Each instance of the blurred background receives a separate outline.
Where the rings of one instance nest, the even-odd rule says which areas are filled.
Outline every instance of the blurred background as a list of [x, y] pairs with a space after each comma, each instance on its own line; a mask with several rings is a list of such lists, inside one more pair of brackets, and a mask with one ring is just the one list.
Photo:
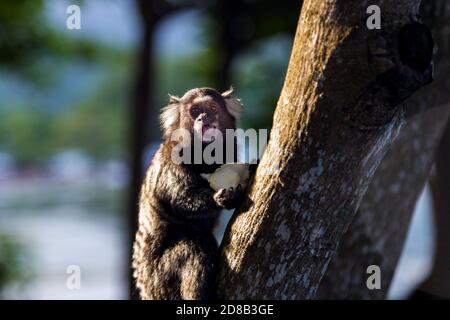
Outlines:
[[[270, 128], [272, 114], [284, 79], [301, 4], [296, 1], [243, 0], [231, 1], [160, 0], [155, 1], [105, 0], [77, 1], [45, 0], [1, 1], [0, 9], [0, 299], [126, 299], [130, 297], [130, 268], [129, 249], [136, 219], [136, 197], [143, 172], [160, 140], [157, 115], [166, 102], [168, 93], [180, 95], [192, 87], [209, 86], [225, 91], [232, 84], [247, 109], [240, 125], [244, 128]], [[390, 293], [390, 298], [403, 298], [425, 278], [431, 267], [433, 251], [433, 230], [429, 192], [427, 187], [418, 202], [406, 244]], [[81, 30], [70, 30], [66, 27], [67, 7], [75, 3], [81, 7]], [[73, 291], [67, 287], [68, 266], [79, 265], [81, 272], [81, 288]]]

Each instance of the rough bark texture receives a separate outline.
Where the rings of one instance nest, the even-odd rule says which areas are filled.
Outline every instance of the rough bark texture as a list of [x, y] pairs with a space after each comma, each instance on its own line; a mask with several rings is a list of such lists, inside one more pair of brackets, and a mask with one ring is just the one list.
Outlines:
[[[430, 81], [429, 55], [420, 55], [420, 51], [429, 52], [431, 44], [425, 27], [414, 28], [416, 41], [404, 41], [402, 34], [408, 34], [417, 15], [419, 1], [370, 1], [380, 6], [384, 16], [382, 30], [367, 30], [366, 23], [368, 2], [359, 0], [322, 1], [309, 0], [304, 2], [285, 83], [274, 116], [274, 123], [269, 143], [250, 187], [247, 200], [230, 222], [223, 240], [219, 280], [219, 296], [226, 298], [300, 299], [313, 297], [335, 249], [355, 214], [358, 205], [386, 149], [401, 127], [403, 113], [402, 102], [420, 87]], [[415, 61], [401, 59], [399, 51], [414, 53]]]
[[[408, 109], [413, 115], [409, 119], [378, 169], [363, 199], [357, 215], [343, 239], [321, 284], [316, 299], [378, 299], [385, 298], [401, 253], [416, 201], [424, 186], [433, 163], [434, 151], [438, 144], [448, 118], [450, 110], [448, 95], [450, 88], [450, 49], [448, 41], [450, 22], [449, 12], [445, 10], [446, 0], [424, 1], [422, 10], [425, 20], [431, 24], [439, 50], [436, 58], [434, 83], [422, 90], [407, 102]], [[366, 283], [368, 276], [366, 272], [368, 265], [380, 265], [382, 285], [381, 290], [368, 290]], [[427, 112], [419, 113], [429, 108]]]
[[[433, 153], [448, 116], [448, 108], [443, 107], [433, 109], [408, 123], [404, 128], [381, 164], [362, 202], [357, 215], [343, 239], [320, 286], [316, 299], [378, 299], [385, 298], [403, 247], [412, 213], [417, 199], [428, 177], [429, 171], [433, 163]], [[379, 265], [381, 272], [381, 290], [369, 290], [366, 285], [367, 275], [366, 270], [369, 265]]]

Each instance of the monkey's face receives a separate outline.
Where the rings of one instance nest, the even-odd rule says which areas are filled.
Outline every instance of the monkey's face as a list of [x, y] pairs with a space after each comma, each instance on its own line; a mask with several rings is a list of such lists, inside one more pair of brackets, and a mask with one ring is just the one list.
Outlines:
[[169, 105], [165, 107], [161, 115], [161, 124], [165, 138], [170, 140], [171, 134], [177, 129], [183, 129], [188, 131], [192, 137], [200, 140], [205, 144], [211, 143], [217, 139], [218, 135], [222, 135], [223, 141], [226, 139], [226, 129], [236, 129], [236, 121], [239, 117], [243, 109], [242, 105], [239, 100], [232, 97], [232, 89], [222, 94], [211, 88], [196, 88], [188, 91], [184, 96], [180, 98], [173, 96], [170, 97]]
[[204, 143], [209, 143], [215, 140], [218, 135], [224, 135], [226, 129], [235, 129], [235, 123], [234, 118], [230, 116], [226, 109], [225, 102], [222, 97], [214, 97], [210, 95], [201, 95], [192, 100], [187, 106], [187, 113], [190, 119], [192, 131], [196, 138], [200, 139]]

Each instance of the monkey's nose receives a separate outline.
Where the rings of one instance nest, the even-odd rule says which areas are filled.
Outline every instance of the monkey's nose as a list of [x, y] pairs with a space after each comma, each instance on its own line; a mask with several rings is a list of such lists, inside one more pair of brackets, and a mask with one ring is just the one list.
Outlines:
[[213, 120], [213, 118], [209, 115], [206, 113], [204, 113], [198, 116], [197, 120], [202, 122], [205, 125], [209, 125]]

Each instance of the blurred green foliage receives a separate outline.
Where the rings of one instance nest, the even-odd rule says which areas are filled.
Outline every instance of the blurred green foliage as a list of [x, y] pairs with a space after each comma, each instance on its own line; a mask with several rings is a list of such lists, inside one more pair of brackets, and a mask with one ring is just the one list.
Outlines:
[[124, 158], [127, 134], [126, 129], [127, 118], [126, 109], [128, 102], [128, 89], [127, 85], [130, 81], [127, 67], [130, 63], [128, 56], [116, 57], [110, 62], [104, 60], [100, 63], [107, 72], [103, 74], [99, 83], [80, 103], [73, 106], [54, 119], [53, 130], [53, 152], [69, 148], [82, 150], [96, 159], [100, 161], [110, 158]]
[[239, 97], [244, 101], [245, 112], [242, 119], [242, 127], [247, 128], [263, 128], [270, 129], [272, 125], [272, 117], [284, 79], [285, 71], [286, 73], [292, 42], [290, 36], [286, 35], [277, 35], [258, 42], [244, 51], [234, 63], [232, 73], [232, 82], [238, 90]]
[[47, 114], [41, 111], [38, 111], [21, 106], [16, 106], [12, 112], [2, 112], [0, 124], [0, 144], [15, 157], [16, 162], [18, 166], [25, 166], [32, 163], [44, 165], [50, 153], [49, 145], [45, 142], [51, 140], [51, 123]]
[[31, 268], [32, 266], [29, 260], [28, 253], [20, 242], [9, 236], [4, 234], [0, 234], [0, 300], [4, 297], [6, 289], [12, 286], [19, 286], [24, 284], [31, 274], [32, 272]]
[[65, 149], [77, 149], [82, 150], [99, 161], [113, 157], [120, 158], [124, 156], [126, 114], [127, 92], [123, 90], [126, 75], [123, 71], [116, 70], [111, 74], [105, 75], [98, 86], [84, 97], [79, 102], [61, 109], [54, 111], [32, 102], [26, 105], [11, 105], [7, 108], [0, 109], [0, 148], [13, 155], [18, 167], [39, 166], [45, 166], [48, 159], [54, 154]]
[[88, 40], [81, 39], [74, 40], [63, 36], [50, 27], [45, 15], [46, 1], [40, 0], [23, 0], [19, 1], [0, 1], [0, 64], [2, 69], [12, 71], [21, 76], [26, 80], [30, 80], [37, 84], [49, 79], [48, 64], [41, 61], [50, 58], [54, 64], [54, 59], [80, 58], [91, 59], [97, 57], [100, 53], [96, 44]]
[[[19, 168], [31, 166], [44, 167], [50, 156], [63, 149], [72, 148], [80, 149], [100, 160], [110, 157], [118, 157], [123, 156], [128, 88], [125, 83], [130, 82], [129, 75], [131, 52], [110, 47], [79, 37], [71, 38], [57, 32], [50, 27], [45, 17], [45, 1], [34, 0], [0, 2], [0, 71], [4, 82], [16, 81], [24, 88], [32, 88], [23, 94], [25, 98], [17, 105], [6, 100], [0, 101], [0, 151], [11, 153]], [[79, 98], [72, 101], [61, 100], [56, 108], [49, 108], [44, 102], [54, 96], [59, 84], [70, 81], [71, 72], [77, 74], [77, 67], [92, 68], [100, 74], [94, 87], [79, 93]], [[66, 65], [75, 66], [72, 70], [67, 71]], [[76, 92], [79, 88], [65, 89]]]
[[[53, 29], [45, 18], [46, 0], [25, 0], [14, 2], [1, 2], [0, 7], [0, 74], [17, 79], [20, 85], [31, 87], [32, 94], [26, 93], [23, 101], [12, 104], [6, 100], [0, 102], [0, 150], [13, 156], [18, 167], [45, 166], [47, 160], [54, 154], [68, 148], [81, 150], [100, 161], [109, 158], [124, 158], [126, 154], [126, 144], [131, 88], [134, 80], [135, 54], [133, 48], [116, 48], [80, 37], [70, 37]], [[229, 82], [235, 87], [237, 95], [243, 100], [247, 110], [241, 123], [242, 127], [270, 128], [272, 115], [283, 81], [288, 61], [292, 36], [295, 28], [299, 3], [278, 4], [273, 1], [236, 1], [239, 10], [234, 12], [230, 26], [234, 28], [234, 45], [239, 45], [233, 52]], [[218, 85], [218, 69], [228, 45], [220, 38], [223, 31], [222, 2], [212, 2], [208, 5], [193, 5], [199, 13], [201, 33], [200, 50], [194, 54], [179, 54], [171, 56], [155, 56], [154, 93], [152, 108], [152, 118], [167, 101], [167, 93], [180, 94], [193, 87]], [[77, 87], [70, 88], [77, 94], [77, 99], [63, 99], [56, 94], [56, 101], [47, 101], [72, 74], [77, 74], [82, 68], [96, 70], [98, 76], [89, 82], [88, 88], [81, 89], [82, 83], [72, 81]], [[156, 119], [150, 120], [153, 141], [159, 132]], [[182, 5], [184, 9], [194, 4], [189, 1], [167, 1], [172, 5]], [[175, 15], [183, 11], [174, 11]]]

